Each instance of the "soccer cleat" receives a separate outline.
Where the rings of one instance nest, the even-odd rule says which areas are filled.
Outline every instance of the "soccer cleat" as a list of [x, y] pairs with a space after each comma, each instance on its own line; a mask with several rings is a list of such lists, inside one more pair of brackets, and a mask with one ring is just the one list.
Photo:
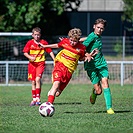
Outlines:
[[115, 113], [112, 108], [111, 108], [107, 110], [107, 113], [110, 114], [115, 114]]
[[94, 93], [94, 88], [93, 91], [90, 97], [90, 100], [91, 104], [95, 104], [96, 98], [97, 98], [97, 94]]
[[39, 100], [37, 101], [36, 102], [36, 106], [40, 106], [41, 105], [41, 101]]
[[36, 101], [32, 100], [30, 104], [30, 106], [35, 106], [36, 105]]

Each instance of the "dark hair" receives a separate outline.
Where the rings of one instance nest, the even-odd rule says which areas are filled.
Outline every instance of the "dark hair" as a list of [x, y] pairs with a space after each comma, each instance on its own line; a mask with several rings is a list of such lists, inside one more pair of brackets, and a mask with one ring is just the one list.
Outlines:
[[100, 18], [96, 20], [94, 24], [97, 24], [102, 23], [104, 26], [105, 28], [107, 24], [107, 21], [101, 18]]

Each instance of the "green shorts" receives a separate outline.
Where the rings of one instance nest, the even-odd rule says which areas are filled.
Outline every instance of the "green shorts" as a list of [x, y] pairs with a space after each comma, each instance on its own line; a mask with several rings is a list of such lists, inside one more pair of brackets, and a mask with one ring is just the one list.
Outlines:
[[98, 68], [91, 70], [85, 70], [87, 71], [87, 75], [88, 75], [93, 85], [94, 84], [95, 84], [99, 82], [102, 78], [107, 77], [108, 79], [109, 75], [108, 68], [106, 67], [101, 67], [99, 70]]

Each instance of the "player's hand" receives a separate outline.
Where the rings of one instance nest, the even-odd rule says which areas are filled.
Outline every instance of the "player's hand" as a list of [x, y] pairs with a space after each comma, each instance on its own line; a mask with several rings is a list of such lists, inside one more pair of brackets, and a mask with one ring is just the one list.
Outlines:
[[81, 38], [80, 38], [79, 42], [81, 42], [81, 43], [87, 39], [87, 37], [83, 37]]
[[65, 37], [59, 37], [59, 39], [61, 42], [64, 38]]
[[33, 62], [35, 61], [36, 57], [30, 57], [30, 61]]
[[38, 45], [39, 47], [44, 48], [46, 47], [41, 43], [39, 41]]
[[85, 60], [83, 61], [87, 62], [86, 61], [90, 62], [92, 58], [93, 60], [93, 57], [88, 53], [86, 53], [85, 56]]
[[92, 56], [94, 56], [99, 53], [99, 50], [97, 48], [93, 50], [90, 54]]
[[44, 45], [42, 43], [38, 42], [35, 40], [33, 41], [40, 47], [44, 48]]

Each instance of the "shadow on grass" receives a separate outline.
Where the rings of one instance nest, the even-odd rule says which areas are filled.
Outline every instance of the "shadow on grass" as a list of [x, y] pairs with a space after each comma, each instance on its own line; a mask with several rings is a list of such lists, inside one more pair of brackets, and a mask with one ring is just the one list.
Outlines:
[[54, 103], [54, 105], [74, 105], [81, 104], [83, 103], [77, 102], [72, 102], [70, 103]]
[[[124, 113], [133, 112], [133, 111], [129, 110], [124, 110], [122, 111], [115, 111], [115, 113]], [[94, 112], [97, 113], [108, 113], [105, 111], [97, 111], [99, 112]]]
[[[0, 105], [1, 106], [14, 106], [12, 105], [17, 106], [27, 106], [28, 105], [29, 106], [28, 102], [27, 104], [23, 103], [18, 103], [20, 104], [14, 103], [9, 103], [3, 104], [5, 103], [1, 104]], [[78, 105], [83, 103], [80, 102], [73, 102], [69, 103], [54, 103], [54, 105]]]
[[[69, 114], [82, 113], [108, 113], [105, 111], [100, 111], [94, 112], [90, 111], [84, 112], [78, 112], [66, 111], [67, 112], [63, 112]], [[126, 111], [115, 111], [116, 115], [118, 113], [127, 113], [130, 112], [128, 113], [132, 112], [133, 112], [133, 111], [129, 110], [124, 110]]]

